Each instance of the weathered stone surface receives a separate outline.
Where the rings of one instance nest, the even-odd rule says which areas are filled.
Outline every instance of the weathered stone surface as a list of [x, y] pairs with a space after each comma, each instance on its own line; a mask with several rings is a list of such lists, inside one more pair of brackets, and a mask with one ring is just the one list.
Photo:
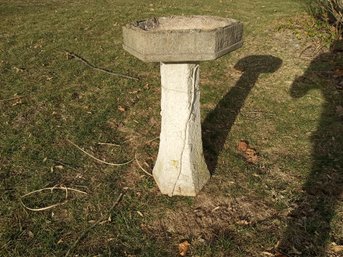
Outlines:
[[163, 194], [173, 195], [194, 196], [201, 190], [210, 177], [204, 158], [201, 135], [199, 78], [199, 66], [196, 62], [215, 59], [242, 46], [243, 25], [238, 21], [231, 19], [209, 16], [174, 16], [168, 17], [153, 18], [148, 20], [135, 22], [123, 27], [123, 46], [129, 53], [146, 62], [161, 62], [161, 75], [162, 89], [161, 112], [162, 120], [159, 151], [153, 172], [154, 178]]
[[160, 145], [157, 160], [153, 171], [153, 175], [162, 193], [171, 196], [175, 195], [194, 196], [198, 193], [210, 177], [203, 155], [203, 150], [201, 136], [200, 107], [200, 93], [198, 81], [199, 79], [199, 65], [195, 64], [167, 64], [161, 63], [161, 80], [162, 88], [161, 111], [162, 120], [161, 124]]
[[130, 53], [145, 62], [187, 62], [211, 60], [216, 59], [225, 54], [242, 46], [243, 26], [241, 22], [232, 19], [209, 16], [173, 16], [171, 17], [163, 17], [150, 19], [129, 24], [123, 27], [123, 47]]

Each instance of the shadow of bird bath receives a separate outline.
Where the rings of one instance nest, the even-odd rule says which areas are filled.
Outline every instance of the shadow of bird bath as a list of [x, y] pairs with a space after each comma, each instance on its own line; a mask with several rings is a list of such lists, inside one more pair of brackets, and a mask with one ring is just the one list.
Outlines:
[[243, 72], [243, 73], [237, 82], [218, 103], [214, 110], [211, 111], [206, 117], [202, 125], [202, 134], [204, 150], [204, 154], [207, 165], [210, 172], [213, 175], [216, 169], [219, 155], [223, 149], [227, 136], [231, 129], [248, 95], [262, 73], [272, 73], [278, 70], [282, 63], [282, 59], [269, 55], [252, 55], [243, 58], [237, 62], [234, 68]]

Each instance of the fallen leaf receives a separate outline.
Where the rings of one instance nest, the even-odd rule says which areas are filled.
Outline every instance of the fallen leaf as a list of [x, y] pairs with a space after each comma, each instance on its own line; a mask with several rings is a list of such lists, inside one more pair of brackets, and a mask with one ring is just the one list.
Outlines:
[[239, 144], [238, 142], [237, 150], [242, 153], [247, 162], [255, 164], [258, 162], [258, 157], [257, 153], [255, 149], [250, 147], [249, 144], [249, 142], [245, 140], [240, 140]]
[[258, 158], [256, 150], [251, 148], [248, 148], [245, 153], [246, 159], [249, 162], [255, 164], [258, 162]]
[[269, 256], [274, 257], [274, 254], [264, 251], [265, 252], [261, 252], [261, 255], [264, 256]]
[[334, 76], [335, 78], [340, 77], [342, 77], [343, 75], [343, 69], [336, 69], [334, 72]]
[[29, 238], [33, 238], [34, 236], [33, 232], [29, 231], [28, 230], [28, 234]]
[[149, 124], [152, 126], [156, 126], [157, 122], [152, 116], [149, 120]]
[[336, 88], [338, 90], [343, 90], [343, 80], [338, 82], [337, 81]]
[[300, 255], [303, 253], [301, 252], [297, 249], [294, 247], [292, 247], [292, 253], [294, 253], [296, 255]]
[[331, 244], [330, 246], [330, 250], [336, 253], [342, 252], [343, 250], [343, 245], [341, 245]]
[[21, 72], [25, 71], [24, 70], [23, 68], [19, 68], [15, 66], [13, 66], [13, 70], [14, 69], [16, 73]]
[[20, 104], [22, 104], [22, 99], [20, 98], [16, 99], [15, 99], [13, 104], [12, 105], [12, 106], [16, 106]]
[[246, 220], [240, 220], [236, 222], [236, 224], [241, 225], [248, 225], [252, 222], [250, 222]]
[[343, 116], [343, 108], [340, 104], [339, 106], [336, 106], [336, 112], [340, 118], [341, 117]]
[[186, 256], [187, 253], [189, 249], [190, 245], [190, 243], [186, 240], [184, 241], [178, 245], [179, 249], [179, 255], [182, 256]]
[[118, 108], [119, 111], [124, 112], [126, 111], [124, 107], [120, 106]]
[[248, 142], [244, 140], [240, 140], [239, 144], [238, 142], [237, 150], [241, 152], [245, 152], [248, 148]]

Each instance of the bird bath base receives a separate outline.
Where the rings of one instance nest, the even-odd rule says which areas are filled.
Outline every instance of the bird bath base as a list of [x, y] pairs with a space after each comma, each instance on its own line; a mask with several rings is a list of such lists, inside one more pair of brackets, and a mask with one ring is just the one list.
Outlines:
[[203, 155], [203, 150], [201, 136], [200, 105], [199, 74], [199, 64], [167, 64], [161, 63], [161, 82], [162, 86], [161, 107], [161, 112], [162, 120], [161, 124], [160, 145], [157, 160], [153, 171], [153, 175], [162, 193], [170, 195], [178, 195], [195, 196], [201, 189], [210, 177]]

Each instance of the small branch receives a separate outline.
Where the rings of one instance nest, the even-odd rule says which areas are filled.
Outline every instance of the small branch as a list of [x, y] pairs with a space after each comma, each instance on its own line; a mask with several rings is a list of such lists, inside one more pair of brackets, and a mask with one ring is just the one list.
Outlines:
[[109, 143], [103, 142], [105, 143], [102, 142], [96, 143], [99, 145], [103, 145], [114, 146], [118, 146], [118, 147], [121, 145], [113, 143]]
[[58, 206], [66, 204], [69, 201], [67, 200], [63, 201], [65, 202], [58, 203], [44, 207], [40, 208], [33, 208], [27, 207], [21, 200], [21, 203], [25, 209], [32, 211], [37, 212], [48, 210]]
[[128, 161], [124, 163], [112, 163], [101, 160], [87, 152], [77, 145], [68, 139], [67, 140], [67, 141], [78, 149], [85, 154], [95, 160], [103, 164], [106, 164], [112, 166], [121, 166], [126, 165], [132, 162], [133, 160], [133, 159]]
[[304, 52], [308, 49], [312, 47], [312, 45], [309, 45], [305, 47], [300, 53], [298, 57], [301, 57]]
[[[68, 257], [70, 254], [75, 248], [80, 241], [84, 238], [86, 234], [96, 226], [101, 223], [108, 220], [101, 218], [98, 220], [82, 233], [73, 244], [71, 247], [67, 252], [65, 256], [66, 257]], [[120, 194], [117, 199], [112, 206], [108, 212], [109, 216], [110, 215], [114, 208], [119, 204], [123, 197], [124, 193], [120, 193]]]
[[69, 59], [70, 57], [70, 59], [74, 58], [80, 61], [86, 65], [87, 66], [96, 70], [112, 75], [125, 78], [127, 79], [131, 79], [137, 81], [140, 79], [134, 77], [118, 73], [113, 72], [109, 70], [97, 67], [92, 64], [85, 59], [78, 55], [74, 53], [70, 52], [66, 50], [65, 51]]
[[144, 169], [139, 162], [135, 153], [135, 159], [137, 164], [142, 171], [149, 176], [151, 176], [152, 178], [153, 175]]
[[83, 194], [88, 194], [85, 192], [77, 189], [62, 186], [58, 187], [48, 187], [37, 190], [32, 191], [20, 197], [23, 198], [36, 193], [48, 190], [52, 191], [55, 190], [67, 190], [72, 191]]
[[150, 140], [149, 140], [144, 144], [148, 144], [160, 138], [159, 136], [157, 137], [156, 137]]
[[[122, 199], [124, 195], [124, 193], [120, 193], [120, 194], [117, 199], [112, 206], [109, 211], [108, 214], [110, 214], [113, 210], [120, 202]], [[99, 224], [101, 221], [100, 219]]]
[[4, 102], [11, 101], [23, 98], [26, 96], [17, 96], [15, 97], [14, 97], [6, 99], [0, 99], [0, 102]]
[[54, 190], [64, 190], [66, 194], [66, 199], [68, 198], [68, 190], [83, 194], [88, 194], [85, 192], [77, 189], [61, 186], [59, 187], [50, 187], [44, 188], [37, 190], [32, 191], [20, 197], [20, 201], [24, 208], [30, 210], [30, 211], [34, 211], [36, 212], [48, 210], [58, 206], [66, 204], [68, 201], [69, 200], [64, 200], [66, 201], [50, 205], [45, 207], [39, 208], [31, 208], [27, 206], [23, 203], [22, 199], [30, 195], [44, 191], [50, 190], [51, 192]]

